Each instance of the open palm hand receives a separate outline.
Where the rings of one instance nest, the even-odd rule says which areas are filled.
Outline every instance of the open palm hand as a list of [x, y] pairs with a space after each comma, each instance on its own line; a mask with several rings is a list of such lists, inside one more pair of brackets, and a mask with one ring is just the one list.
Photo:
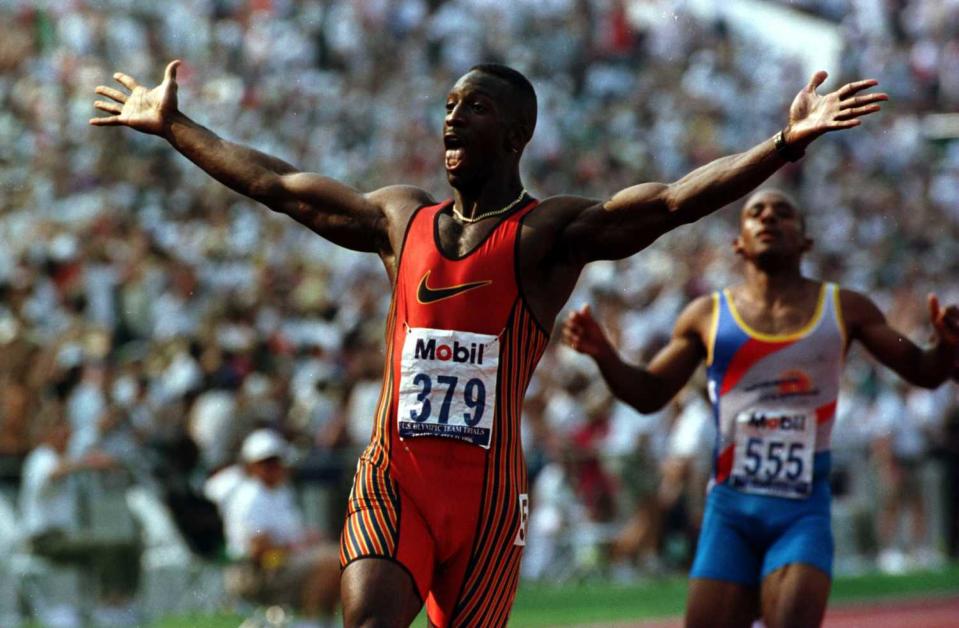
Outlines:
[[132, 77], [120, 72], [114, 74], [115, 80], [128, 89], [129, 94], [114, 88], [102, 85], [96, 87], [95, 92], [112, 100], [98, 100], [93, 103], [97, 109], [113, 115], [91, 119], [90, 124], [97, 126], [126, 126], [145, 133], [161, 135], [165, 125], [177, 110], [177, 94], [176, 71], [181, 61], [176, 60], [169, 63], [166, 68], [163, 81], [151, 89], [139, 85]]
[[786, 139], [789, 144], [795, 144], [804, 148], [808, 143], [827, 132], [855, 127], [861, 124], [861, 118], [880, 110], [880, 102], [888, 100], [887, 94], [879, 92], [861, 93], [879, 83], [872, 78], [848, 83], [836, 90], [821, 96], [816, 91], [829, 75], [824, 71], [814, 73], [807, 85], [794, 98], [789, 111], [789, 122]]

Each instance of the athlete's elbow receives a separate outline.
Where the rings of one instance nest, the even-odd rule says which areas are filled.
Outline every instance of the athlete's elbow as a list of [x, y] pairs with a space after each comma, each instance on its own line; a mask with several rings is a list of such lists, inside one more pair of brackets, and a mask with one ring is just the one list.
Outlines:
[[635, 410], [641, 414], [653, 414], [659, 411], [666, 405], [666, 401], [662, 399], [658, 395], [647, 392], [633, 391], [627, 394], [617, 394], [617, 397]]
[[275, 177], [260, 177], [251, 181], [245, 190], [245, 194], [252, 199], [272, 208], [276, 205], [278, 200], [281, 196], [281, 187]]
[[915, 387], [927, 389], [931, 390], [936, 388], [948, 379], [949, 373], [941, 373], [936, 370], [925, 368], [918, 366], [916, 368], [896, 371], [907, 383]]
[[694, 222], [702, 215], [700, 208], [702, 204], [688, 185], [678, 182], [665, 187], [663, 194], [663, 200], [662, 205], [666, 220], [674, 226], [677, 226]]
[[912, 379], [911, 384], [915, 386], [929, 390], [934, 390], [944, 383], [948, 377], [948, 375], [930, 375], [917, 377]]

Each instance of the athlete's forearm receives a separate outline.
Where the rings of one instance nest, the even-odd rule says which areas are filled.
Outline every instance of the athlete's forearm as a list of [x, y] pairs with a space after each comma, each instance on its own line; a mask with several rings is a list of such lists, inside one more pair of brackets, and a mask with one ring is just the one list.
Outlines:
[[693, 222], [729, 204], [757, 187], [787, 162], [776, 151], [772, 138], [745, 152], [720, 158], [700, 167], [673, 183], [651, 182], [641, 183], [619, 191], [603, 203], [585, 205], [563, 231], [559, 248], [578, 264], [603, 259], [609, 260], [629, 257], [649, 245], [660, 236], [684, 224]]
[[177, 113], [165, 126], [163, 135], [174, 148], [214, 178], [231, 189], [261, 202], [268, 203], [277, 192], [280, 175], [296, 172], [296, 168], [282, 160], [242, 145], [225, 140], [181, 113]]
[[957, 347], [944, 342], [939, 341], [921, 352], [914, 375], [905, 378], [915, 385], [934, 389], [952, 377], [956, 362]]
[[662, 383], [645, 368], [627, 363], [613, 350], [612, 350], [593, 357], [606, 383], [615, 397], [642, 413], [650, 413], [658, 411], [668, 402], [669, 398], [662, 398], [661, 392], [663, 388]]
[[930, 389], [938, 387], [951, 376], [954, 366], [955, 349], [940, 341], [925, 348], [920, 347], [907, 338], [898, 334], [894, 337], [896, 344], [879, 344], [873, 347], [865, 343], [870, 352], [883, 364], [895, 372], [906, 381], [912, 385]]
[[670, 185], [666, 191], [667, 205], [678, 221], [684, 223], [692, 222], [713, 212], [736, 200], [757, 187], [783, 166], [786, 162], [776, 151], [773, 139], [768, 139], [745, 152], [720, 158], [700, 167]]

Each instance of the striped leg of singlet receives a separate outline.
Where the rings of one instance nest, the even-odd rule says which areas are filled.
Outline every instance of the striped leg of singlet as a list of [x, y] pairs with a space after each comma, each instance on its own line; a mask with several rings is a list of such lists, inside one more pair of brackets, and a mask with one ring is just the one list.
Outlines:
[[393, 557], [396, 551], [399, 528], [399, 493], [395, 482], [389, 478], [386, 466], [376, 465], [365, 459], [361, 459], [348, 502], [347, 516], [340, 542], [340, 564], [344, 567], [357, 558], [373, 556]]
[[[372, 441], [360, 459], [348, 502], [346, 520], [340, 541], [340, 563], [342, 567], [359, 558], [370, 556], [394, 557], [398, 543], [400, 503], [398, 486], [388, 473], [389, 463], [388, 417], [395, 377], [392, 358], [393, 349], [388, 341], [387, 366], [375, 419]], [[394, 299], [388, 316], [387, 339], [391, 337], [396, 324]]]
[[[510, 426], [500, 422], [495, 432], [502, 441], [493, 444], [487, 466], [487, 478], [472, 556], [451, 622], [455, 626], [505, 626], [517, 589], [522, 547], [514, 544], [520, 526], [519, 493], [524, 491], [527, 484], [527, 472], [522, 451], [519, 420], [514, 420]], [[526, 310], [518, 304], [500, 344], [506, 349], [501, 357], [498, 417], [520, 417], [525, 390], [537, 363], [548, 342], [548, 338]]]

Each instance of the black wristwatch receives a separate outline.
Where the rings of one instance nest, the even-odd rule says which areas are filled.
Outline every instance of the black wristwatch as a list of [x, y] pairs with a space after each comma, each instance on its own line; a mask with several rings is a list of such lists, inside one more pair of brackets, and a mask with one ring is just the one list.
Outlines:
[[805, 150], [794, 145], [791, 145], [786, 142], [785, 135], [785, 129], [781, 129], [774, 137], [774, 146], [777, 153], [785, 160], [791, 162], [796, 162], [804, 156]]

